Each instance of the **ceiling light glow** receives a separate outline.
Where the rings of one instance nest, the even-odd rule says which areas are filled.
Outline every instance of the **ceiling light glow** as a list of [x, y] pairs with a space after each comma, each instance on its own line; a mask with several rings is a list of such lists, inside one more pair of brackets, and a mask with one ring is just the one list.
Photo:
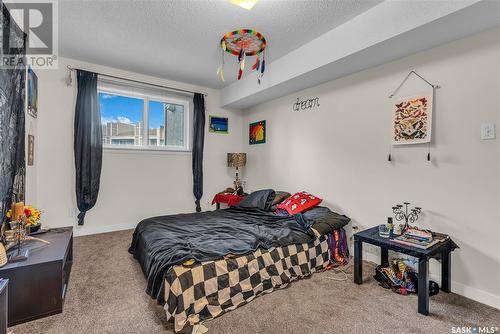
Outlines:
[[243, 8], [247, 10], [251, 10], [258, 1], [259, 0], [231, 0], [231, 4], [232, 3]]

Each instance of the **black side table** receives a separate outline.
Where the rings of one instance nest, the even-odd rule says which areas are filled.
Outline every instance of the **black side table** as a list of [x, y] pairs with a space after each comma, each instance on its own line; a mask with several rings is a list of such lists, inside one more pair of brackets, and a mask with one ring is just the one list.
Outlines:
[[451, 269], [451, 251], [458, 247], [450, 238], [427, 249], [421, 249], [416, 247], [408, 246], [395, 242], [388, 238], [380, 237], [378, 233], [378, 226], [359, 232], [354, 235], [354, 282], [357, 284], [362, 284], [362, 244], [363, 242], [381, 247], [381, 265], [388, 265], [388, 250], [391, 250], [418, 258], [418, 313], [428, 316], [429, 310], [429, 279], [428, 281], [429, 272], [428, 263], [430, 258], [441, 260], [441, 290], [444, 292], [450, 292]]

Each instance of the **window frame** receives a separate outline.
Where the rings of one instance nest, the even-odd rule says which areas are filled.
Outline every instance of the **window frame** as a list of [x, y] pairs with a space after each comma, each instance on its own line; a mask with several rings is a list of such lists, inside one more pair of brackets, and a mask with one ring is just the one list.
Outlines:
[[[170, 94], [169, 90], [162, 94], [157, 93], [153, 90], [149, 93], [134, 90], [133, 87], [110, 87], [113, 86], [120, 86], [121, 82], [113, 82], [106, 80], [106, 82], [98, 82], [97, 90], [98, 96], [102, 93], [107, 94], [139, 99], [143, 99], [143, 125], [141, 131], [142, 145], [123, 145], [103, 144], [103, 149], [106, 150], [155, 151], [160, 152], [191, 152], [192, 148], [190, 127], [191, 123], [191, 104], [187, 95], [185, 99], [179, 98], [177, 94]], [[149, 145], [149, 101], [182, 105], [184, 109], [184, 146], [173, 146], [169, 145], [157, 146]], [[147, 86], [139, 88], [141, 90], [148, 90]]]

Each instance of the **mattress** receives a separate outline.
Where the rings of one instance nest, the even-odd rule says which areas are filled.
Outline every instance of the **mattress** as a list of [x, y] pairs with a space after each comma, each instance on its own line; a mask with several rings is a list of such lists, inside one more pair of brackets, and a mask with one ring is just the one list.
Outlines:
[[[295, 280], [310, 275], [315, 272], [324, 270], [329, 266], [332, 253], [329, 249], [329, 237], [331, 248], [333, 239], [331, 235], [318, 237], [307, 243], [286, 245], [264, 249], [260, 248], [248, 254], [202, 262], [190, 267], [179, 265], [172, 266], [165, 275], [165, 303], [164, 307], [169, 321], [174, 321], [174, 328], [176, 332], [189, 328], [207, 320], [212, 319], [238, 307], [252, 300], [257, 296], [283, 288]], [[334, 255], [333, 261], [337, 260]]]
[[[159, 304], [164, 304], [164, 278], [166, 273], [172, 266], [181, 264], [190, 259], [200, 262], [220, 259], [229, 254], [236, 254], [241, 255], [250, 253], [260, 248], [269, 249], [273, 247], [282, 247], [287, 245], [307, 243], [314, 239], [298, 221], [296, 216], [281, 217], [269, 212], [256, 209], [245, 209], [231, 208], [227, 209], [197, 213], [172, 215], [148, 218], [140, 222], [135, 230], [129, 251], [139, 262], [148, 282], [146, 292], [157, 300]], [[316, 210], [329, 211], [329, 209], [319, 207], [308, 211], [305, 215], [312, 215]]]

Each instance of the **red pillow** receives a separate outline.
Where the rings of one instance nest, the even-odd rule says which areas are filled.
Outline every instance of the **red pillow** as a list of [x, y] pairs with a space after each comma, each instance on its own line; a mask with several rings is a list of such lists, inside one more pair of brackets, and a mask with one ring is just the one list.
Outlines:
[[287, 211], [291, 215], [293, 215], [302, 212], [319, 205], [323, 200], [319, 198], [306, 192], [298, 192], [285, 200], [277, 206], [278, 209], [282, 209]]

